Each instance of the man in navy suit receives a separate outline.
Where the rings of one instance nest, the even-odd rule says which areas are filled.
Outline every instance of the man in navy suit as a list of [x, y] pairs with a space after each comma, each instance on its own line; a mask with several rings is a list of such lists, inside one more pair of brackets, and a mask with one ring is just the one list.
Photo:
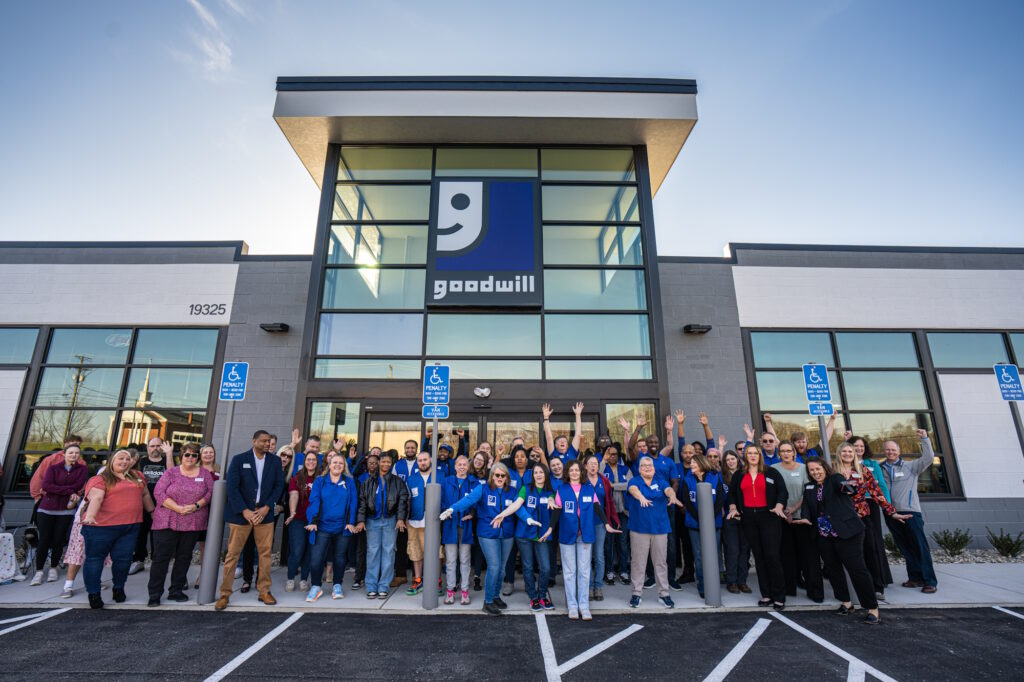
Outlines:
[[229, 541], [221, 583], [221, 594], [215, 605], [216, 610], [225, 610], [233, 590], [234, 573], [241, 553], [251, 532], [255, 538], [259, 560], [258, 587], [258, 600], [269, 605], [277, 604], [271, 592], [271, 555], [274, 527], [274, 505], [283, 492], [284, 480], [281, 461], [271, 450], [271, 436], [267, 431], [257, 430], [252, 437], [252, 450], [233, 456], [226, 476], [227, 494], [226, 519], [229, 525]]

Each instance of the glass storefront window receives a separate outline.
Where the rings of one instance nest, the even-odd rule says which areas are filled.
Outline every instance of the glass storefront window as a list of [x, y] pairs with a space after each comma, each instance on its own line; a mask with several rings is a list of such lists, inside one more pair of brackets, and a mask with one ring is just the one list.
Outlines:
[[636, 187], [630, 186], [561, 186], [545, 185], [542, 190], [543, 221], [639, 222]]
[[398, 457], [403, 457], [404, 445], [405, 441], [412, 440], [421, 444], [421, 422], [410, 420], [382, 419], [370, 418], [369, 441], [366, 445], [366, 451], [374, 447], [379, 447], [383, 452], [392, 449], [398, 452]]
[[[620, 444], [624, 453], [633, 428], [637, 426], [637, 418], [641, 417], [646, 420], [646, 425], [641, 432], [641, 437], [652, 434], [662, 436], [662, 425], [657, 423], [654, 405], [647, 403], [610, 403], [605, 405], [605, 421], [611, 441]], [[624, 430], [620, 424], [621, 418], [629, 422], [629, 431]]]
[[[773, 427], [779, 440], [791, 440], [794, 433], [802, 432], [808, 435], [808, 448], [815, 448], [821, 440], [817, 417], [809, 415], [805, 412], [800, 414], [775, 413], [771, 413]], [[842, 413], [837, 413], [835, 429], [830, 440], [830, 452], [834, 454], [837, 448], [844, 440], [843, 435], [846, 429], [846, 422]]]
[[217, 329], [140, 329], [137, 334], [136, 344], [132, 364], [173, 365], [210, 365], [214, 364], [218, 334]]
[[836, 337], [840, 362], [844, 368], [920, 367], [920, 365], [913, 336], [910, 332], [837, 332]]
[[82, 449], [105, 450], [109, 447], [115, 419], [115, 412], [103, 410], [57, 410], [35, 409], [31, 415], [24, 449], [36, 451], [53, 451], [61, 448], [66, 437], [73, 434], [82, 436]]
[[636, 180], [632, 148], [591, 149], [575, 148], [560, 149], [554, 148], [546, 148], [541, 151], [542, 167], [542, 179], [549, 180], [631, 182]]
[[27, 364], [31, 362], [37, 336], [39, 330], [32, 328], [0, 328], [0, 364]]
[[430, 314], [427, 323], [427, 354], [434, 356], [505, 356], [513, 357], [536, 356], [541, 355], [540, 330], [540, 317], [536, 315], [441, 314]]
[[995, 364], [1009, 361], [1002, 333], [980, 333], [954, 332], [952, 333], [927, 333], [927, 339], [934, 367], [939, 368], [968, 368], [991, 369]]
[[123, 404], [127, 407], [142, 407], [157, 406], [163, 408], [188, 407], [200, 408], [206, 406], [209, 398], [212, 369], [162, 368], [136, 368], [131, 370]]
[[[795, 371], [756, 371], [756, 381], [759, 401], [761, 410], [774, 413], [776, 411], [804, 411], [808, 410], [808, 404], [802, 370]], [[829, 377], [833, 405], [839, 406], [841, 401], [838, 382], [835, 372], [829, 371]]]
[[342, 146], [340, 152], [338, 181], [365, 180], [429, 180], [431, 176], [432, 158], [432, 147], [358, 147]]
[[849, 410], [877, 410], [928, 409], [928, 402], [926, 397], [922, 374], [917, 371], [843, 371], [843, 380]]
[[115, 448], [135, 448], [144, 454], [147, 441], [151, 438], [157, 437], [173, 442], [176, 451], [184, 442], [198, 442], [202, 440], [205, 426], [205, 412], [176, 409], [141, 409], [127, 410], [121, 412], [115, 443]]
[[53, 330], [45, 362], [49, 364], [125, 364], [131, 342], [132, 333], [130, 329], [77, 329], [66, 328]]
[[423, 313], [380, 314], [366, 313], [345, 313], [341, 314], [321, 314], [317, 350], [317, 355], [421, 355]]
[[[439, 421], [438, 426], [438, 431], [440, 435], [439, 445], [447, 444], [452, 448], [453, 458], [458, 454], [459, 436], [456, 431], [461, 428], [467, 441], [465, 455], [471, 459], [479, 443], [479, 426], [477, 420], [463, 421], [456, 421]], [[425, 429], [428, 436], [432, 430], [432, 422], [427, 422]]]
[[315, 364], [315, 378], [368, 379], [415, 380], [421, 379], [420, 368], [420, 361], [416, 359], [366, 358], [357, 359], [318, 359]]
[[607, 266], [630, 265], [643, 265], [643, 259], [640, 227], [628, 225], [580, 226], [554, 225], [544, 225], [543, 230], [543, 248], [545, 265], [598, 265]]
[[[455, 380], [537, 380], [541, 379], [541, 362], [537, 360], [503, 360], [499, 359], [489, 360], [443, 359], [435, 362], [450, 366], [450, 379]], [[431, 365], [435, 360], [428, 359], [425, 364]]]
[[437, 152], [435, 175], [439, 177], [477, 176], [496, 177], [536, 177], [538, 157], [536, 148], [488, 148], [466, 147], [438, 147]]
[[553, 380], [651, 380], [653, 376], [651, 362], [647, 360], [607, 360], [546, 360], [546, 379]]
[[646, 356], [651, 354], [651, 348], [647, 315], [608, 314], [600, 315], [566, 314], [545, 314], [545, 348], [547, 356]]
[[64, 406], [73, 407], [112, 406], [118, 404], [124, 371], [120, 368], [64, 367], [48, 367], [43, 370], [35, 403], [41, 406]]
[[871, 453], [877, 458], [883, 457], [883, 445], [886, 440], [895, 440], [900, 447], [902, 453], [911, 458], [919, 455], [921, 451], [920, 440], [916, 434], [916, 429], [922, 428], [928, 431], [934, 448], [938, 450], [931, 416], [928, 412], [912, 413], [897, 413], [854, 413], [850, 415], [850, 427], [854, 434], [863, 437], [869, 444]]
[[325, 451], [337, 439], [342, 440], [347, 447], [358, 442], [358, 425], [360, 404], [356, 402], [314, 402], [311, 406], [310, 426], [306, 433], [319, 436], [321, 440], [321, 451]]
[[547, 310], [646, 310], [645, 276], [642, 270], [561, 270], [545, 269], [544, 274], [544, 305]]
[[427, 220], [429, 215], [430, 185], [378, 185], [360, 184], [358, 185], [338, 185], [336, 189], [333, 216], [333, 221], [345, 221], [358, 222]]
[[835, 365], [828, 332], [752, 332], [750, 335], [755, 368], [799, 368], [806, 363], [823, 363], [830, 367]]
[[327, 264], [350, 264], [370, 266], [397, 264], [424, 265], [426, 261], [428, 229], [426, 225], [389, 225], [356, 224], [352, 225], [333, 225], [328, 239]]
[[410, 309], [421, 310], [424, 304], [425, 269], [389, 269], [367, 268], [339, 269], [331, 268], [326, 271], [325, 276], [322, 308], [327, 309]]
[[1010, 336], [1011, 343], [1016, 361], [1019, 365], [1024, 364], [1024, 333], [1011, 333]]
[[541, 433], [538, 421], [492, 421], [488, 419], [486, 426], [487, 440], [492, 444], [492, 452], [498, 453], [499, 445], [505, 446], [503, 452], [507, 455], [511, 449], [511, 442], [518, 437], [523, 438], [524, 444], [528, 449], [534, 445], [539, 445], [544, 450], [547, 444], [541, 441]]

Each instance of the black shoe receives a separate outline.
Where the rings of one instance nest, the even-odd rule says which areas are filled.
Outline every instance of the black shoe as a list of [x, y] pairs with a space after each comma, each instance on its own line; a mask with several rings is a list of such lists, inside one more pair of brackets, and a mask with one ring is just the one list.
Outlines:
[[678, 578], [678, 582], [683, 584], [695, 582], [695, 576], [693, 575], [684, 574]]
[[495, 597], [492, 603], [500, 609], [502, 610], [506, 609], [508, 605], [499, 597]]
[[783, 602], [774, 602], [774, 610], [782, 612], [785, 608], [785, 603]]
[[188, 602], [189, 598], [185, 594], [181, 593], [176, 593], [172, 594], [168, 594], [168, 599], [172, 601], [181, 603], [184, 602]]
[[758, 602], [758, 606], [761, 607], [768, 607], [772, 605], [772, 603], [773, 603], [771, 599], [760, 599]]
[[353, 581], [353, 582], [350, 589], [355, 590], [359, 589], [363, 587], [363, 581], [357, 579]]
[[822, 604], [825, 598], [821, 597], [810, 597], [811, 601], [817, 604]]
[[[481, 591], [482, 587], [481, 584], [481, 580], [479, 576], [478, 576], [474, 578], [473, 590], [476, 591]], [[485, 608], [486, 610], [486, 606], [485, 604]]]
[[122, 603], [126, 601], [126, 595], [124, 589], [116, 587], [112, 589], [112, 594], [114, 601], [118, 603]]
[[[669, 581], [669, 588], [674, 591], [682, 591], [683, 589], [682, 585], [678, 581], [672, 580], [674, 581]], [[646, 587], [646, 582], [645, 585]]]
[[146, 605], [149, 607], [156, 607], [160, 606], [161, 602], [159, 597], [151, 597]]
[[240, 588], [240, 593], [248, 593], [251, 589], [251, 581], [245, 581]]
[[88, 596], [89, 604], [92, 609], [98, 609], [103, 608], [104, 604], [99, 594], [89, 594]]
[[852, 605], [849, 607], [841, 604], [834, 613], [840, 616], [845, 616], [849, 615], [853, 613], [855, 609]]
[[548, 588], [552, 588], [556, 586], [556, 581], [555, 577], [550, 577], [549, 579]]
[[865, 617], [863, 621], [866, 624], [873, 625], [877, 625], [881, 623], [880, 616], [876, 616], [870, 613], [868, 613]]
[[494, 615], [498, 616], [502, 615], [501, 610], [493, 603], [485, 603], [483, 606], [483, 611], [490, 615]]
[[647, 577], [645, 580], [643, 585], [644, 589], [649, 589], [654, 587], [655, 581], [653, 577]]

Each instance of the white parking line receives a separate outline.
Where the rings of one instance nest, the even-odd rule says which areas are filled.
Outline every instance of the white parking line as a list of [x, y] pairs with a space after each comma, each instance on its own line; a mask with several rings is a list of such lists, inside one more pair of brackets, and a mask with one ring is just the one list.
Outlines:
[[730, 673], [769, 625], [772, 621], [760, 618], [754, 625], [705, 679], [704, 682], [721, 682]]
[[627, 628], [597, 645], [596, 645], [558, 666], [557, 672], [561, 675], [578, 666], [619, 642], [642, 629], [644, 627], [638, 624], [634, 624]]
[[817, 635], [777, 612], [770, 612], [771, 616], [835, 654], [848, 661], [849, 665], [848, 672], [848, 681], [855, 680], [864, 680], [866, 672], [870, 674], [883, 682], [896, 682], [895, 679], [883, 673], [865, 662]]
[[1017, 618], [1024, 620], [1024, 615], [1021, 614], [1000, 606], [993, 606], [994, 609]]
[[0, 631], [0, 636], [13, 632], [22, 628], [30, 626], [47, 619], [61, 614], [71, 610], [69, 606], [64, 608], [53, 610], [32, 616], [13, 618], [1, 622], [5, 623], [14, 622], [20, 620], [26, 621]]
[[296, 612], [281, 624], [273, 629], [252, 645], [206, 679], [206, 682], [217, 682], [232, 672], [287, 629], [299, 619], [304, 614], [301, 612]]
[[539, 639], [545, 666], [545, 673], [547, 682], [561, 682], [562, 675], [642, 629], [642, 625], [634, 624], [613, 636], [594, 646], [562, 664], [558, 665], [551, 637], [544, 614], [536, 612], [535, 617], [537, 625]]
[[545, 666], [545, 671], [547, 682], [561, 682], [561, 677], [559, 671], [551, 637], [546, 622], [544, 614], [540, 613], [536, 613], [535, 618], [537, 625], [539, 639]]

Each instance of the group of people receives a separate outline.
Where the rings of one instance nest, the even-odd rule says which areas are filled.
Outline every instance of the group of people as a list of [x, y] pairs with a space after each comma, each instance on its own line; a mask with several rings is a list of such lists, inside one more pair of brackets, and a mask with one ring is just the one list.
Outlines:
[[[849, 575], [867, 623], [879, 623], [878, 600], [892, 581], [882, 538], [882, 517], [907, 562], [908, 586], [934, 593], [937, 583], [923, 526], [916, 479], [930, 467], [934, 456], [926, 431], [920, 431], [922, 456], [904, 461], [898, 443], [886, 441], [883, 462], [875, 461], [865, 439], [849, 433], [829, 460], [800, 432], [780, 441], [768, 413], [759, 440], [747, 425], [746, 439], [733, 443], [713, 433], [705, 413], [698, 414], [704, 437], [687, 443], [683, 411], [666, 417], [664, 445], [640, 414], [634, 422], [621, 420], [626, 446], [600, 435], [591, 449], [582, 449], [582, 403], [576, 403], [574, 435], [552, 435], [550, 405], [542, 406], [545, 448], [515, 436], [509, 444], [482, 442], [470, 455], [465, 431], [455, 430], [456, 447], [441, 442], [436, 472], [431, 473], [431, 432], [420, 442], [406, 441], [403, 454], [374, 447], [364, 453], [338, 439], [323, 453], [319, 438], [310, 435], [301, 448], [297, 429], [290, 443], [276, 451], [276, 437], [261, 429], [253, 435], [251, 450], [232, 457], [226, 473], [228, 544], [216, 610], [227, 608], [240, 570], [245, 591], [250, 588], [256, 559], [258, 600], [271, 605], [271, 553], [277, 521], [283, 524], [282, 563], [287, 563], [286, 591], [303, 590], [309, 603], [320, 599], [328, 582], [333, 599], [343, 599], [346, 567], [355, 566], [351, 589], [365, 589], [367, 598], [386, 598], [412, 576], [406, 594], [422, 592], [424, 561], [441, 561], [439, 590], [446, 604], [471, 604], [470, 588], [483, 591], [483, 611], [498, 616], [514, 589], [517, 559], [532, 610], [553, 609], [550, 591], [560, 567], [569, 619], [591, 620], [590, 601], [602, 601], [605, 582], [631, 585], [630, 607], [640, 607], [644, 589], [656, 587], [660, 605], [674, 607], [670, 592], [692, 581], [703, 598], [705, 577], [721, 578], [730, 593], [746, 593], [751, 553], [755, 561], [761, 605], [781, 610], [800, 587], [812, 601], [822, 603], [826, 577], [844, 615], [854, 612], [845, 574]], [[47, 559], [51, 582], [67, 542], [65, 596], [71, 596], [76, 573], [82, 568], [91, 606], [101, 608], [100, 576], [105, 560], [111, 563], [114, 601], [123, 601], [126, 576], [139, 569], [150, 548], [149, 605], [159, 605], [172, 561], [168, 600], [186, 601], [187, 573], [196, 544], [203, 545], [214, 481], [220, 476], [211, 445], [183, 444], [177, 467], [170, 444], [152, 438], [144, 458], [124, 449], [114, 453], [97, 475], [89, 477], [75, 438], [59, 452], [43, 460], [32, 479], [40, 541], [32, 584], [41, 584]], [[426, 486], [435, 479], [442, 489], [441, 556], [425, 557], [424, 544]], [[701, 556], [697, 486], [710, 484], [717, 550], [714, 558]], [[824, 437], [832, 436], [834, 417]]]

